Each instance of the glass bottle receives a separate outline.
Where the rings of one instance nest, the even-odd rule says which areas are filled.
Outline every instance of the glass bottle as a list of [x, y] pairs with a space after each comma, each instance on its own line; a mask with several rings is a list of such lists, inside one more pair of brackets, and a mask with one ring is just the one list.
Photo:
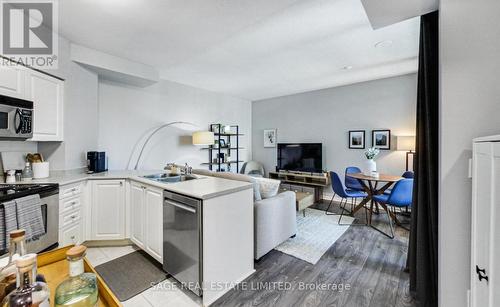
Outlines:
[[17, 272], [16, 277], [16, 284], [17, 288], [5, 297], [2, 303], [2, 307], [30, 307], [28, 306], [50, 307], [49, 299], [50, 295], [49, 289], [46, 283], [42, 282], [36, 281], [37, 271], [36, 254], [28, 254], [18, 258], [16, 261]]
[[30, 162], [26, 162], [25, 167], [22, 172], [22, 181], [29, 181], [33, 179], [33, 173]]
[[66, 253], [67, 259], [69, 263], [69, 271], [70, 277], [65, 280], [56, 288], [55, 297], [55, 306], [74, 307], [90, 307], [97, 306], [98, 298], [98, 291], [96, 274], [90, 273], [84, 273], [84, 267], [83, 258], [85, 257], [86, 247], [82, 245], [69, 249]]
[[16, 271], [15, 258], [26, 254], [25, 231], [21, 229], [22, 230], [16, 230], [9, 233], [10, 242], [9, 247], [9, 253], [8, 264], [0, 270], [0, 300], [2, 300], [5, 296], [16, 288]]

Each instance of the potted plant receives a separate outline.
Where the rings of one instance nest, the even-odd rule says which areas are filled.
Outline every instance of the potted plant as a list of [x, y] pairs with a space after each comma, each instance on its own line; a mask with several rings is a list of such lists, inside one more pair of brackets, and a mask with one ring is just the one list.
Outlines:
[[365, 155], [367, 159], [367, 161], [365, 161], [364, 174], [367, 176], [371, 176], [375, 173], [377, 172], [377, 167], [376, 163], [373, 159], [380, 153], [379, 149], [375, 147], [371, 147], [365, 151]]

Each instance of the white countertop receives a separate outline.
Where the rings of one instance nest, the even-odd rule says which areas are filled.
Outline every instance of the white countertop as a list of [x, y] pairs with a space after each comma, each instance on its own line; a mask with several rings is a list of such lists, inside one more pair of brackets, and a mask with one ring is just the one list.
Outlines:
[[51, 175], [49, 178], [32, 180], [33, 181], [16, 182], [20, 184], [39, 183], [56, 183], [60, 185], [64, 185], [88, 180], [111, 179], [129, 179], [166, 190], [200, 199], [208, 199], [232, 193], [243, 190], [253, 188], [251, 183], [226, 179], [207, 176], [196, 175], [199, 179], [173, 183], [163, 183], [141, 177], [141, 176], [162, 173], [166, 171], [135, 171], [131, 170], [117, 171], [111, 171], [93, 174], [88, 174], [82, 170], [72, 170], [70, 171], [51, 171]]

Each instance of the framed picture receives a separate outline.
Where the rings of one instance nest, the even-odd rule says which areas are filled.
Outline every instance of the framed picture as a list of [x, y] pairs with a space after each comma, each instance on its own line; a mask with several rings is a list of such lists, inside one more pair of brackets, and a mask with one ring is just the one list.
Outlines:
[[373, 130], [372, 133], [372, 146], [377, 148], [381, 150], [390, 150], [391, 140], [391, 135], [390, 130]]
[[352, 149], [364, 149], [365, 147], [365, 131], [363, 130], [356, 130], [352, 131], [349, 131], [349, 148]]
[[226, 143], [224, 139], [220, 139], [219, 146], [222, 148], [226, 148]]
[[276, 136], [277, 130], [275, 129], [267, 129], [265, 130], [264, 131], [264, 147], [276, 147]]

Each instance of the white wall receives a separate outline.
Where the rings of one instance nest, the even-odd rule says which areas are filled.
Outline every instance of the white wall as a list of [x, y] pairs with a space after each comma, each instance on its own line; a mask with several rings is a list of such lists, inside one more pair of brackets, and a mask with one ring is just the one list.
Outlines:
[[439, 307], [467, 307], [466, 292], [469, 288], [470, 260], [471, 181], [468, 177], [468, 161], [471, 157], [472, 141], [475, 137], [500, 133], [499, 117], [500, 111], [500, 88], [498, 80], [500, 69], [500, 40], [500, 28], [498, 24], [498, 12], [500, 12], [500, 1], [494, 0], [440, 0], [440, 54], [441, 102], [440, 123], [441, 127], [440, 140], [440, 197], [439, 220]]
[[98, 127], [98, 97], [97, 93], [98, 85], [98, 79], [97, 74], [70, 60], [70, 42], [60, 36], [59, 43], [59, 68], [56, 70], [46, 70], [49, 73], [65, 79], [64, 108], [64, 142], [39, 142], [38, 147], [39, 150], [51, 164], [51, 169], [60, 170], [81, 168], [86, 166], [86, 161], [85, 152], [91, 148], [97, 147]]
[[[264, 163], [266, 171], [274, 171], [276, 164], [276, 148], [263, 148], [263, 129], [277, 128], [277, 136], [278, 142], [318, 142], [323, 143], [323, 168], [327, 170], [333, 170], [343, 174], [347, 166], [361, 166], [365, 159], [364, 150], [348, 148], [348, 130], [366, 130], [366, 148], [371, 147], [371, 129], [391, 129], [392, 136], [392, 149], [396, 148], [395, 135], [414, 135], [416, 118], [416, 74], [361, 83], [254, 102], [252, 109], [252, 117], [253, 159]], [[382, 151], [377, 160], [379, 173], [401, 174], [405, 169], [405, 152], [392, 151]]]
[[[251, 129], [251, 102], [164, 80], [146, 89], [104, 80], [99, 81], [99, 149], [105, 151], [109, 158], [109, 169], [126, 169], [129, 162], [130, 155], [138, 140], [144, 139], [144, 134], [154, 128], [172, 121], [185, 121], [193, 123], [199, 126], [201, 130], [207, 130], [210, 123], [239, 124], [245, 136], [241, 138], [244, 149], [242, 153], [244, 161], [251, 158], [251, 143], [249, 136]], [[188, 163], [197, 168], [201, 167], [200, 163], [208, 161], [208, 152], [192, 145], [190, 136], [192, 132], [167, 128], [153, 138], [150, 145], [146, 148], [140, 169], [162, 169], [167, 162]], [[129, 165], [133, 166], [137, 155]]]

